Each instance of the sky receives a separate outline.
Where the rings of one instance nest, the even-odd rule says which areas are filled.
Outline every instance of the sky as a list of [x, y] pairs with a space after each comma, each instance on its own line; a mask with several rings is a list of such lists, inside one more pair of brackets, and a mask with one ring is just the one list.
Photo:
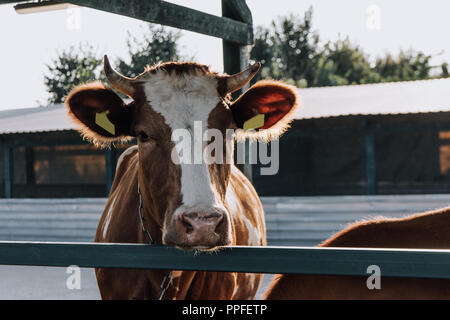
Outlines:
[[[15, 12], [12, 5], [0, 5], [0, 110], [33, 107], [45, 103], [48, 97], [44, 84], [44, 74], [48, 63], [57, 56], [57, 52], [85, 42], [92, 44], [99, 56], [107, 53], [113, 61], [118, 57], [127, 58], [126, 40], [128, 31], [135, 35], [142, 34], [143, 21], [86, 8], [62, 10], [35, 14], [20, 15]], [[247, 4], [252, 11], [254, 26], [262, 25], [269, 26], [272, 20], [291, 14], [302, 16], [309, 7], [313, 7], [313, 27], [319, 34], [323, 41], [334, 40], [348, 36], [352, 42], [357, 43], [369, 54], [372, 59], [387, 52], [396, 53], [401, 49], [412, 49], [435, 55], [431, 63], [438, 65], [444, 61], [450, 62], [450, 20], [448, 16], [450, 9], [450, 1], [438, 0], [301, 0], [247, 0]], [[214, 71], [223, 72], [221, 40], [192, 32], [182, 31], [180, 42], [182, 55], [195, 57], [196, 61], [209, 65]], [[220, 0], [171, 0], [171, 2], [216, 15], [220, 15]]]

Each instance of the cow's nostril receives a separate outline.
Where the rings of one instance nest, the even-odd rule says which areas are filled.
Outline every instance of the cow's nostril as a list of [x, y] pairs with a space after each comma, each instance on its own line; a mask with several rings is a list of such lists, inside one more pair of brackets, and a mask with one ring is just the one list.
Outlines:
[[188, 234], [192, 232], [194, 230], [192, 224], [187, 221], [184, 219], [182, 219], [182, 222], [184, 226], [186, 229], [186, 233]]
[[215, 233], [220, 233], [220, 230], [219, 230], [224, 223], [224, 221], [223, 217], [221, 217], [217, 225], [216, 224]]

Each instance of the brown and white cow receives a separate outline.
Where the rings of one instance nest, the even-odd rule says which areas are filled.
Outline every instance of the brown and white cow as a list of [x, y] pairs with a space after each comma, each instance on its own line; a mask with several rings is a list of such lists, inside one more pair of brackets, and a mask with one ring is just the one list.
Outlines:
[[[200, 121], [203, 129], [215, 129], [222, 133], [224, 154], [233, 149], [234, 139], [254, 138], [267, 140], [278, 137], [288, 126], [293, 112], [297, 105], [297, 97], [293, 88], [282, 83], [271, 81], [258, 82], [233, 102], [229, 94], [245, 86], [259, 70], [259, 63], [235, 75], [220, 74], [213, 72], [206, 66], [193, 63], [165, 63], [146, 68], [144, 73], [133, 79], [124, 77], [113, 70], [105, 56], [105, 74], [114, 88], [132, 99], [131, 103], [126, 103], [112, 90], [102, 83], [96, 82], [76, 87], [68, 96], [66, 102], [71, 116], [80, 124], [83, 136], [99, 146], [130, 137], [136, 137], [138, 143], [124, 152], [119, 159], [115, 177], [107, 204], [100, 220], [95, 238], [95, 242], [138, 243], [149, 243], [139, 217], [139, 206], [138, 183], [142, 196], [144, 225], [156, 243], [192, 250], [209, 250], [226, 245], [266, 245], [265, 228], [262, 205], [252, 185], [238, 169], [227, 161], [197, 164], [177, 163], [172, 160], [175, 143], [171, 134], [178, 129], [193, 130], [195, 123]], [[175, 271], [172, 275], [172, 283], [164, 294], [164, 299], [253, 299], [261, 280], [261, 275], [231, 273], [193, 272]], [[95, 269], [102, 299], [155, 299], [160, 291], [160, 286], [167, 271], [108, 269]], [[243, 132], [243, 124], [259, 114], [264, 114], [264, 123], [253, 133]], [[236, 129], [232, 136], [226, 134], [227, 129]], [[200, 151], [204, 150], [211, 141], [205, 141]]]
[[[428, 279], [383, 277], [381, 268], [381, 288], [369, 290], [366, 284], [367, 277], [349, 276], [305, 275], [279, 275], [275, 277], [265, 295], [266, 299], [280, 299], [284, 300], [305, 299], [350, 299], [354, 300], [371, 299], [450, 299], [450, 280], [444, 279]], [[450, 206], [443, 209], [409, 216], [402, 218], [380, 218], [355, 223], [340, 232], [320, 245], [322, 247], [348, 247], [371, 248], [444, 249], [450, 249]]]

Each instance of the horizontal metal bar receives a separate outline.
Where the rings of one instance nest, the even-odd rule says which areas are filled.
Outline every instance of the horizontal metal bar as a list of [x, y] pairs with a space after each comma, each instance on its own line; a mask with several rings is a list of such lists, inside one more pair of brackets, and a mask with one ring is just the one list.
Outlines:
[[439, 131], [450, 131], [450, 123], [446, 122], [436, 123], [435, 122], [423, 124], [406, 123], [396, 124], [371, 124], [366, 127], [356, 126], [333, 126], [327, 127], [325, 126], [313, 128], [309, 127], [303, 127], [303, 123], [308, 120], [296, 120], [292, 126], [294, 130], [287, 131], [286, 135], [298, 137], [323, 135], [324, 136], [330, 136], [344, 134], [353, 134], [353, 135], [369, 133], [376, 134], [380, 134], [406, 133], [412, 131], [416, 132]]
[[73, 5], [68, 3], [61, 3], [60, 1], [52, 0], [47, 0], [42, 2], [31, 2], [19, 3], [14, 6], [15, 11], [20, 14], [35, 13], [57, 10], [62, 10], [67, 9], [71, 7], [77, 7]]
[[26, 2], [28, 0], [0, 0], [0, 5], [5, 4], [9, 4], [22, 2]]
[[7, 265], [68, 266], [118, 268], [157, 269], [266, 273], [341, 275], [367, 276], [367, 266], [376, 265], [380, 267], [382, 276], [389, 277], [406, 277], [450, 279], [450, 250], [432, 250], [384, 249], [284, 247], [257, 247], [241, 246], [223, 247], [213, 252], [201, 252], [183, 251], [172, 247], [137, 244], [83, 243], [66, 243], [6, 242], [2, 241], [0, 245], [0, 264]]
[[235, 20], [241, 21], [252, 25], [253, 21], [251, 12], [246, 3], [245, 0], [226, 0], [222, 2], [222, 8], [223, 10], [223, 6], [227, 6], [227, 9], [231, 11], [232, 15]]
[[[253, 44], [253, 28], [251, 23], [246, 23], [227, 18], [217, 16], [209, 14], [196, 10], [160, 0], [66, 0], [58, 0], [51, 2], [68, 3], [91, 8], [134, 18], [144, 21], [173, 27], [187, 30], [220, 38], [245, 45]], [[241, 15], [251, 22], [251, 14], [245, 2], [233, 0], [233, 4], [236, 10], [242, 10]], [[20, 0], [12, 1], [8, 0], [0, 0], [0, 4], [19, 3], [26, 1]], [[23, 4], [22, 7], [28, 4]]]
[[187, 30], [220, 38], [242, 44], [253, 44], [253, 25], [230, 19], [209, 14], [186, 7], [159, 0], [148, 0], [144, 1], [138, 0], [69, 0], [60, 2], [66, 2], [81, 6], [87, 7], [138, 19], [144, 21], [173, 27]]

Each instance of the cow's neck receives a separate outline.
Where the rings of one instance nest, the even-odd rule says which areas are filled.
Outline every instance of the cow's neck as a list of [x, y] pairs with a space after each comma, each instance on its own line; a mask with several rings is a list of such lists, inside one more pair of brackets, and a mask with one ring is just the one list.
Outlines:
[[[146, 186], [141, 183], [143, 182], [135, 181], [140, 191], [137, 195], [138, 203], [142, 208], [136, 212], [137, 221], [139, 225], [140, 232], [143, 236], [138, 238], [144, 243], [149, 243], [149, 235], [155, 244], [162, 244], [162, 234], [161, 229], [162, 229], [164, 213], [161, 208], [157, 205], [156, 200], [157, 199], [153, 200]], [[146, 234], [147, 231], [150, 234]]]

